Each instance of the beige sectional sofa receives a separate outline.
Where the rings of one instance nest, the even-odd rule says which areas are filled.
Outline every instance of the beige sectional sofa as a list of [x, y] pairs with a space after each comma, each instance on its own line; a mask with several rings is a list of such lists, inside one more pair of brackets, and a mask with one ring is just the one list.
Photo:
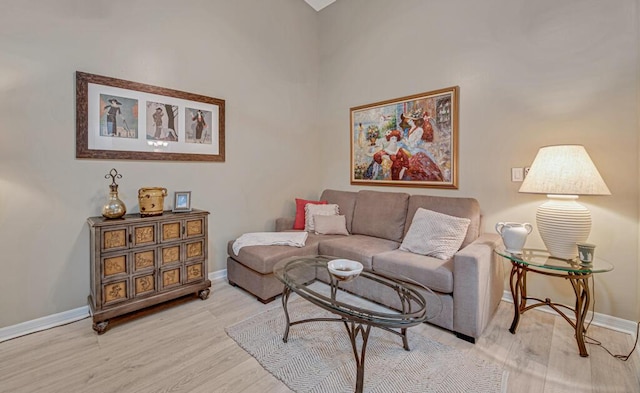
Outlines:
[[[283, 284], [272, 274], [273, 266], [279, 261], [290, 256], [328, 255], [360, 261], [366, 269], [381, 269], [409, 277], [433, 290], [441, 300], [443, 308], [439, 316], [430, 322], [456, 333], [459, 337], [471, 342], [480, 336], [495, 312], [503, 293], [503, 263], [492, 250], [501, 243], [500, 236], [492, 233], [480, 234], [480, 210], [478, 202], [471, 198], [440, 197], [393, 192], [324, 190], [320, 199], [339, 206], [340, 214], [346, 216], [346, 226], [350, 235], [317, 235], [310, 232], [304, 247], [261, 245], [243, 247], [236, 256], [232, 249], [233, 240], [228, 244], [227, 274], [229, 283], [240, 287], [253, 294], [262, 302], [272, 301], [282, 292]], [[460, 249], [451, 259], [444, 260], [400, 250], [400, 246], [418, 208], [422, 208], [456, 217], [468, 218], [470, 223]], [[375, 301], [390, 305], [389, 299], [383, 299], [365, 288], [353, 286], [349, 290]], [[294, 218], [277, 218], [276, 231], [290, 230], [293, 226]]]

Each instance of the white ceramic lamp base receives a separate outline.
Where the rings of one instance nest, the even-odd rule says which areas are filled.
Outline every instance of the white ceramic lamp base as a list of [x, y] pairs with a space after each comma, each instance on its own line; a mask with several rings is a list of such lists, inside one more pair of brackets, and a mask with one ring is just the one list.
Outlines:
[[576, 243], [586, 241], [589, 235], [591, 228], [591, 216], [589, 210], [582, 205], [576, 202], [578, 196], [568, 195], [547, 195], [549, 200], [537, 209], [536, 217], [538, 230], [547, 249], [553, 257], [564, 259], [574, 259], [578, 255]]

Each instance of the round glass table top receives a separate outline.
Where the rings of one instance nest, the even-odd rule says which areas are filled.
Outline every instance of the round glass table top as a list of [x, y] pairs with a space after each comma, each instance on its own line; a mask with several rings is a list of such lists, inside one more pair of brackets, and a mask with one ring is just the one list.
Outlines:
[[533, 267], [579, 274], [607, 272], [613, 270], [614, 266], [606, 260], [596, 257], [592, 263], [587, 265], [583, 264], [577, 258], [573, 260], [568, 260], [552, 257], [548, 251], [540, 249], [523, 249], [521, 253], [511, 253], [504, 250], [504, 248], [499, 248], [494, 251], [499, 255], [519, 264]]

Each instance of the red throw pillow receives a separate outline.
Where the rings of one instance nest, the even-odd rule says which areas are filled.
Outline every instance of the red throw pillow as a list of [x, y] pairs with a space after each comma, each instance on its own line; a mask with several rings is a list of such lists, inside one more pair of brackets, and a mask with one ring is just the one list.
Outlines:
[[298, 230], [303, 230], [305, 227], [305, 206], [307, 203], [316, 204], [327, 204], [327, 201], [316, 201], [300, 199], [296, 198], [296, 214], [293, 229]]

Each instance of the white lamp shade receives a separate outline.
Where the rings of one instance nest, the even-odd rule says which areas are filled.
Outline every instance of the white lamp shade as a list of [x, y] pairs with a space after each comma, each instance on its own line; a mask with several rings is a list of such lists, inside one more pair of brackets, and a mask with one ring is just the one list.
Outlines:
[[542, 147], [536, 156], [528, 174], [518, 192], [529, 193], [540, 193], [547, 194], [549, 201], [539, 207], [536, 214], [536, 221], [540, 235], [547, 249], [553, 257], [565, 259], [574, 259], [577, 255], [577, 242], [584, 242], [588, 238], [591, 227], [591, 216], [588, 209], [576, 202], [578, 195], [611, 195], [610, 191], [583, 146], [577, 145], [562, 145]]
[[583, 146], [579, 145], [560, 145], [542, 147], [538, 152], [529, 171], [518, 192], [529, 193], [572, 195], [611, 195], [610, 191]]

